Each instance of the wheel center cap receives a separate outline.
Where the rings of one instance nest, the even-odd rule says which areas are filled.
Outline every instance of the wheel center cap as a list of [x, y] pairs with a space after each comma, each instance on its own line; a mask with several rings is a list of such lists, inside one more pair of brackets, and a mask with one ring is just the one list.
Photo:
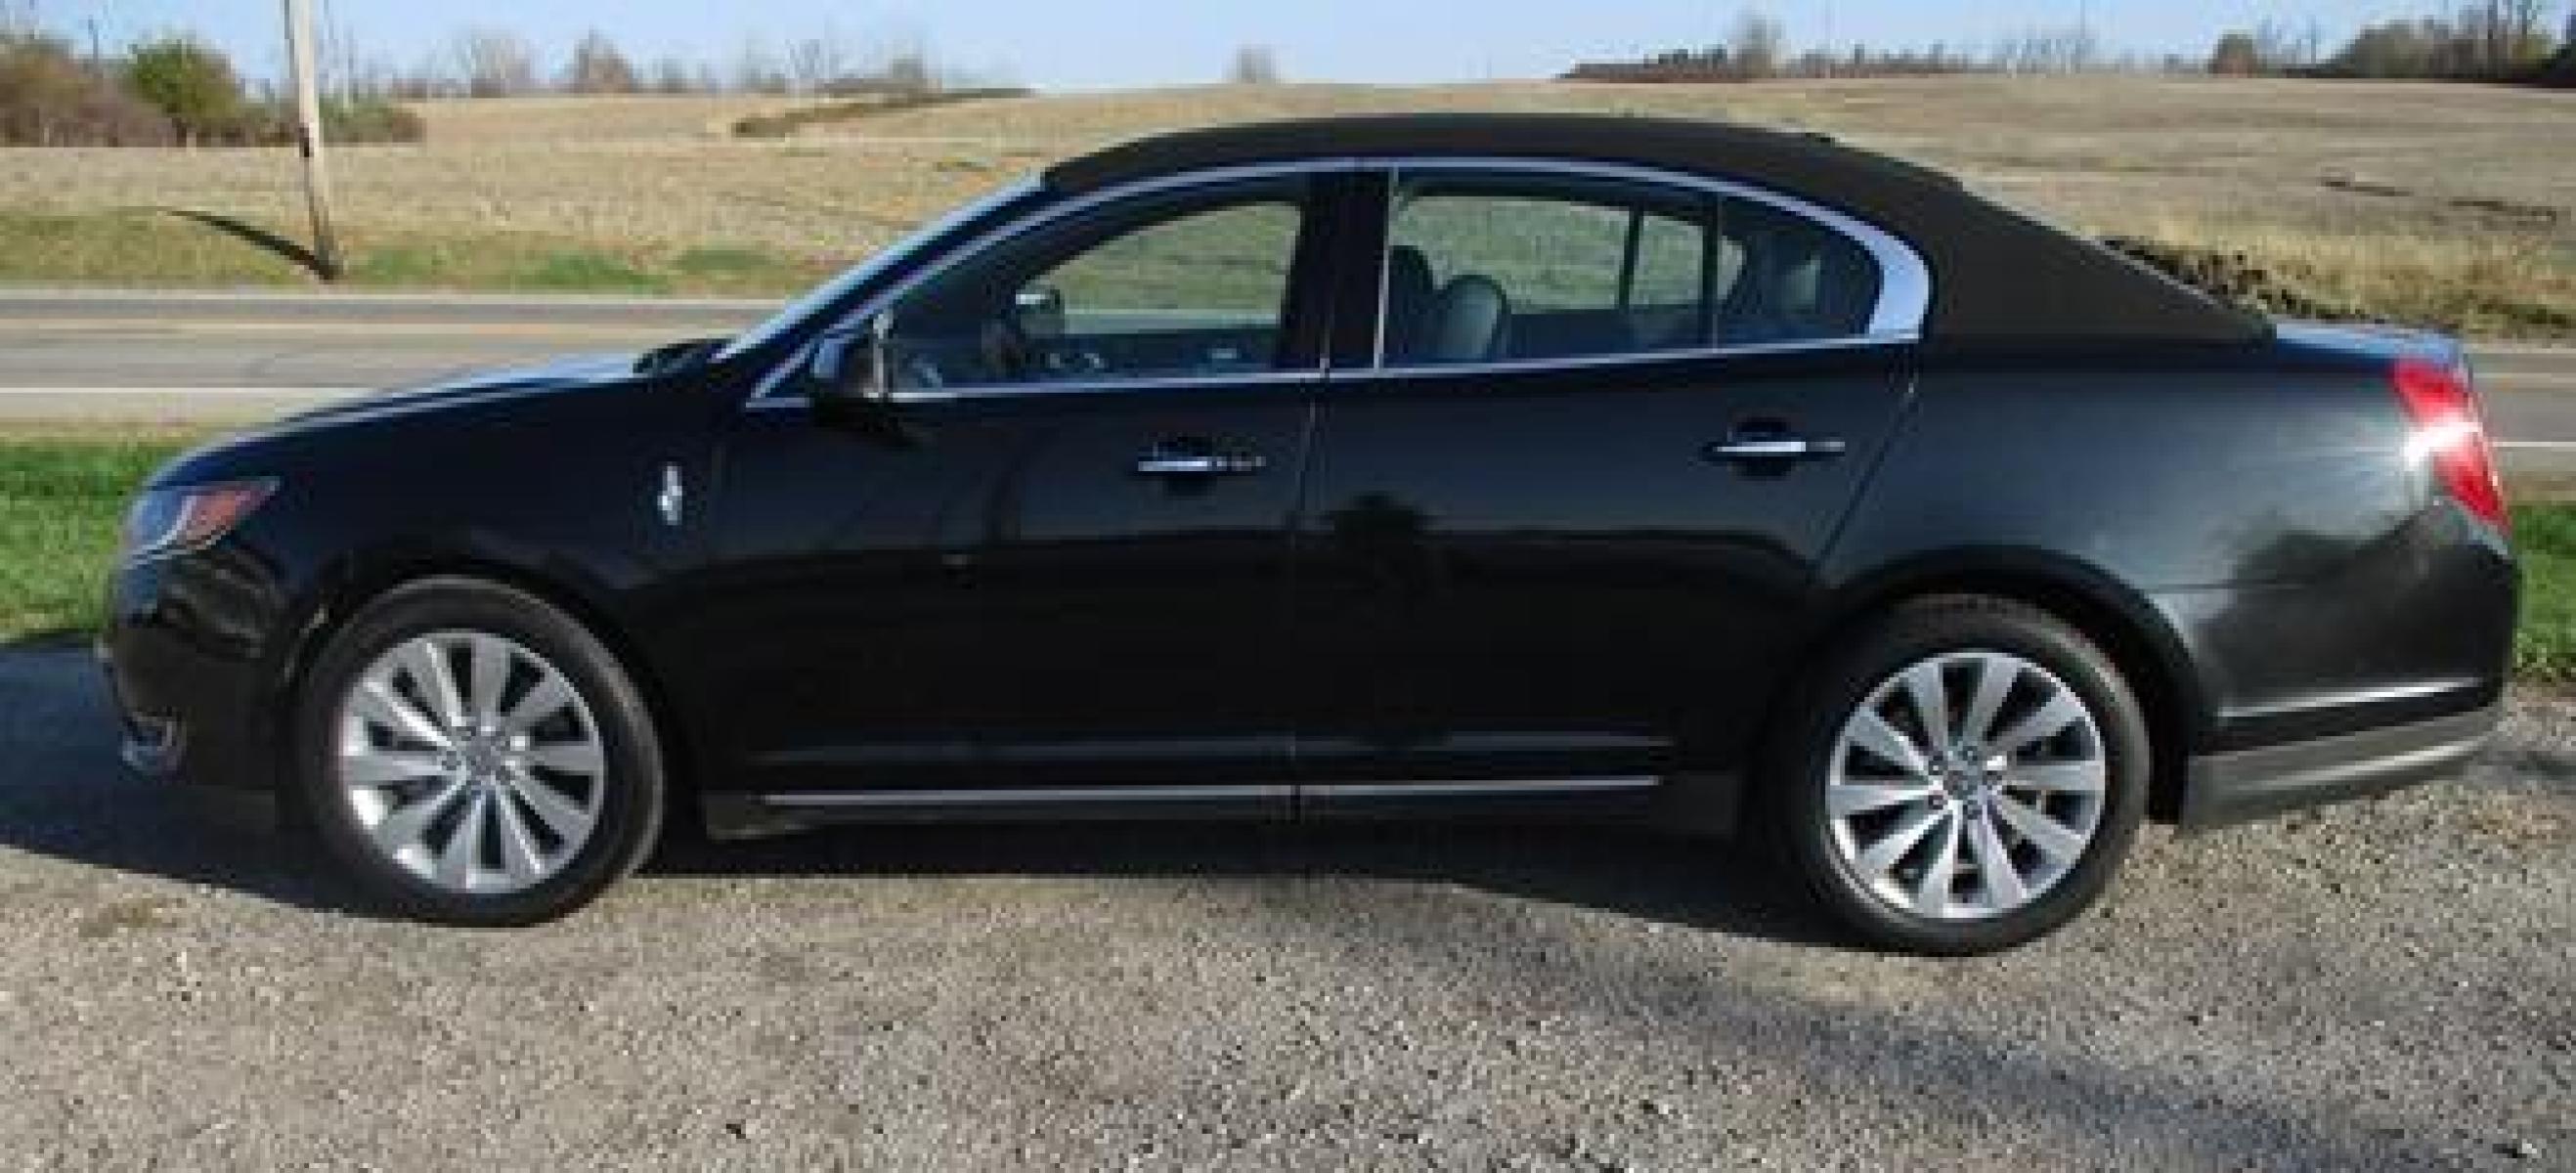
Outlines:
[[467, 741], [462, 754], [466, 772], [477, 778], [486, 779], [496, 778], [502, 773], [505, 763], [503, 751], [496, 743], [480, 738]]

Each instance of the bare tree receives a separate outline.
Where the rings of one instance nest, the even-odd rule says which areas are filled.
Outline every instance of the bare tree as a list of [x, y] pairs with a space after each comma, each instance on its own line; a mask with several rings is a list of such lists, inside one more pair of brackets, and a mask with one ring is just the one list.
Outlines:
[[790, 87], [787, 74], [765, 42], [755, 35], [744, 40], [734, 66], [733, 88], [741, 93], [762, 94], [786, 93]]
[[926, 55], [917, 49], [890, 58], [882, 71], [882, 78], [886, 87], [892, 90], [909, 93], [933, 93], [939, 88], [937, 76]]
[[1757, 10], [1747, 10], [1736, 19], [1728, 38], [1727, 55], [1737, 75], [1747, 78], [1764, 78], [1776, 75], [1783, 61], [1785, 38], [1783, 27], [1779, 21]]
[[1266, 45], [1250, 44], [1237, 48], [1229, 66], [1227, 80], [1233, 84], [1248, 85], [1268, 85], [1280, 83], [1282, 78], [1274, 48]]
[[641, 88], [636, 68], [604, 33], [595, 30], [586, 34], [576, 46], [563, 76], [563, 88], [577, 94], [623, 94], [637, 92]]
[[452, 49], [467, 97], [501, 97], [534, 93], [539, 87], [534, 55], [528, 43], [516, 33], [492, 29], [470, 29], [458, 35]]
[[821, 91], [848, 74], [848, 54], [836, 31], [827, 26], [822, 33], [794, 43], [788, 51], [787, 72], [798, 92], [811, 93]]
[[688, 93], [695, 87], [688, 63], [675, 56], [664, 56], [653, 65], [651, 87], [656, 93], [677, 95]]
[[2098, 39], [2088, 27], [2078, 26], [2032, 29], [2006, 39], [1998, 44], [1993, 61], [1995, 68], [2012, 73], [2077, 73], [2097, 67], [2101, 59]]

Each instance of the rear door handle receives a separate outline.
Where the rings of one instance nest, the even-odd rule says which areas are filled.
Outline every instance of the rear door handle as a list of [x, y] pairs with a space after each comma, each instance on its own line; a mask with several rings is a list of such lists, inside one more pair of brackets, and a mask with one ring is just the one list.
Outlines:
[[1257, 453], [1234, 451], [1218, 451], [1201, 446], [1162, 445], [1150, 450], [1137, 458], [1133, 467], [1138, 475], [1165, 477], [1204, 477], [1258, 473], [1266, 468], [1266, 459]]

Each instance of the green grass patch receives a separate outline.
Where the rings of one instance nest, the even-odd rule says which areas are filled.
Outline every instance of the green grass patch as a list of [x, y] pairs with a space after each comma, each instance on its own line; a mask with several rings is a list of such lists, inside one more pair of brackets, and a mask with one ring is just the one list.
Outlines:
[[2526, 679], [2561, 684], [2576, 682], [2576, 505], [2551, 502], [2514, 506], [2514, 536], [2523, 574], [2522, 610], [2515, 651], [2515, 673]]
[[106, 577], [114, 563], [125, 506], [141, 480], [184, 448], [183, 442], [166, 439], [0, 439], [0, 640], [94, 631], [100, 621]]
[[535, 259], [514, 286], [538, 291], [666, 293], [671, 289], [668, 281], [613, 256], [584, 250], [568, 250], [549, 253]]

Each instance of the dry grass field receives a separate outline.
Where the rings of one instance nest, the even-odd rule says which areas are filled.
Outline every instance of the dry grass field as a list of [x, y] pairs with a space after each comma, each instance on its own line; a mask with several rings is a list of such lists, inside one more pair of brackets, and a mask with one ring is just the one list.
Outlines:
[[[1203, 88], [997, 100], [875, 117], [763, 142], [729, 137], [732, 119], [782, 108], [777, 98], [536, 99], [428, 104], [426, 145], [341, 150], [335, 168], [360, 280], [383, 284], [777, 291], [850, 261], [948, 204], [1054, 159], [1135, 134], [1193, 124], [1356, 111], [1565, 109], [1685, 115], [1809, 129], [1953, 170], [1992, 195], [2079, 228], [2242, 250], [2332, 299], [2492, 334], [2576, 334], [2576, 95], [2479, 86], [2198, 79], [1972, 77], [1715, 86], [1624, 86], [1512, 83], [1409, 88], [1309, 85]], [[96, 150], [0, 151], [0, 243], [16, 236], [0, 278], [225, 282], [301, 279], [261, 250], [158, 210], [184, 209], [293, 232], [300, 208], [292, 156], [281, 151]]]

